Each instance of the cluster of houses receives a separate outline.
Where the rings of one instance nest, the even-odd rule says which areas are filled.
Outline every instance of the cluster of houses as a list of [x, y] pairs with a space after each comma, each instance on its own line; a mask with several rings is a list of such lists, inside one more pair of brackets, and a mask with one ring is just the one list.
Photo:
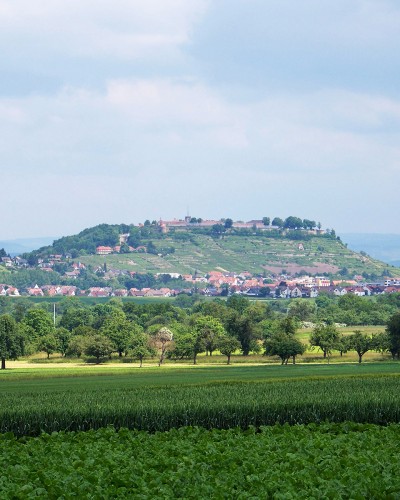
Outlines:
[[[36, 285], [20, 292], [17, 288], [0, 283], [0, 296], [18, 296], [22, 295], [35, 296], [67, 296], [110, 297], [172, 297], [184, 292], [190, 294], [194, 292], [208, 296], [220, 296], [238, 294], [250, 297], [266, 297], [279, 299], [302, 298], [316, 298], [322, 293], [335, 296], [342, 296], [348, 294], [359, 296], [368, 296], [400, 292], [400, 279], [389, 278], [377, 283], [362, 283], [362, 276], [357, 276], [351, 281], [332, 281], [325, 277], [312, 277], [308, 276], [290, 279], [281, 277], [272, 282], [260, 277], [254, 277], [249, 273], [225, 273], [217, 271], [211, 271], [205, 275], [184, 275], [173, 273], [167, 276], [171, 279], [180, 279], [180, 286], [173, 289], [168, 287], [154, 288], [121, 288], [115, 289], [109, 286], [101, 287], [91, 287], [86, 290], [82, 290], [75, 286], [69, 285], [50, 285], [40, 286]], [[160, 273], [156, 276], [160, 277], [164, 274]]]

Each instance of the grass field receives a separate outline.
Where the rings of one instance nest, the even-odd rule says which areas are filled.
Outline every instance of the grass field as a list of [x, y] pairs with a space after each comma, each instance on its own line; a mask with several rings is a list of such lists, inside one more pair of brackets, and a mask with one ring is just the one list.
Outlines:
[[359, 422], [384, 423], [400, 421], [400, 365], [396, 363], [358, 365], [260, 366], [130, 369], [109, 367], [63, 369], [9, 370], [0, 376], [0, 390], [2, 405], [0, 409], [0, 432], [13, 432], [19, 435], [38, 435], [42, 430], [49, 432], [64, 430], [86, 430], [110, 425], [154, 431], [190, 425], [196, 425], [208, 428], [223, 428], [268, 425], [278, 422], [301, 423], [350, 420]]

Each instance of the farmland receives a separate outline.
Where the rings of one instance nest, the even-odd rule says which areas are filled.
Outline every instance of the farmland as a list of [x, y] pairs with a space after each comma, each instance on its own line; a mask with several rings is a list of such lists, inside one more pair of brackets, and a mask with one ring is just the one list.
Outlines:
[[400, 491], [398, 443], [400, 431], [399, 363], [265, 366], [225, 366], [138, 368], [127, 366], [15, 368], [0, 373], [1, 459], [3, 470], [0, 492], [2, 498], [71, 498], [77, 495], [81, 498], [137, 497], [190, 498], [270, 497], [275, 498], [335, 498], [396, 497]]

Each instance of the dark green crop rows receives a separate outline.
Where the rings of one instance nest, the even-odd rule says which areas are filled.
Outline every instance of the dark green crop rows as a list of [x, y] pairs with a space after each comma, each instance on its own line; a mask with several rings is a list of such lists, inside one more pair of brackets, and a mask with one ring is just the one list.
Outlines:
[[138, 498], [219, 498], [271, 498], [275, 499], [320, 498], [400, 498], [400, 456], [399, 451], [400, 425], [384, 427], [346, 423], [302, 426], [281, 426], [263, 427], [259, 433], [254, 429], [243, 431], [237, 429], [208, 431], [197, 428], [188, 428], [153, 434], [122, 429], [117, 432], [112, 428], [76, 433], [61, 433], [17, 440], [11, 435], [0, 436], [0, 461], [2, 472], [0, 479], [0, 495], [1, 499], [60, 498]]
[[111, 424], [118, 428], [122, 427], [151, 431], [163, 431], [184, 426], [199, 426], [209, 429], [215, 428], [224, 429], [235, 427], [247, 428], [278, 423], [299, 424], [348, 421], [381, 424], [400, 422], [400, 377], [396, 375], [383, 375], [378, 377], [367, 376], [334, 378], [279, 380], [265, 382], [221, 382], [188, 385], [155, 387], [130, 387], [128, 383], [122, 384], [116, 376], [113, 386], [102, 386], [101, 377], [88, 380], [71, 379], [71, 387], [65, 382], [59, 390], [53, 386], [47, 391], [45, 381], [32, 387], [31, 392], [2, 389], [0, 413], [0, 433], [13, 432], [17, 435], [38, 435], [41, 431], [50, 432], [64, 430], [76, 431], [100, 428]]

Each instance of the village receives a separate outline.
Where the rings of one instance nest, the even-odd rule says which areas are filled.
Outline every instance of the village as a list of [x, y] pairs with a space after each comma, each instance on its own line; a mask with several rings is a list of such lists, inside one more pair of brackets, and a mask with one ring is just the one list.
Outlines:
[[[388, 277], [377, 282], [369, 283], [360, 275], [351, 280], [334, 280], [324, 276], [312, 276], [306, 275], [298, 276], [282, 275], [255, 276], [246, 271], [239, 273], [211, 270], [205, 274], [196, 272], [192, 274], [166, 273], [156, 273], [154, 277], [160, 285], [155, 288], [148, 287], [134, 288], [117, 288], [110, 286], [93, 286], [84, 290], [72, 284], [87, 267], [83, 263], [71, 261], [69, 265], [70, 271], [66, 271], [63, 276], [64, 280], [71, 284], [64, 284], [36, 285], [21, 289], [5, 284], [0, 284], [0, 296], [16, 297], [20, 296], [43, 297], [65, 296], [110, 297], [174, 297], [182, 293], [187, 295], [198, 294], [210, 297], [224, 297], [237, 294], [255, 298], [283, 299], [312, 298], [318, 297], [321, 293], [336, 296], [351, 294], [359, 296], [368, 296], [400, 292], [400, 279]], [[113, 269], [105, 269], [99, 266], [94, 272], [101, 273], [103, 280], [106, 282], [123, 275], [133, 278], [141, 274], [127, 270]], [[63, 260], [66, 256], [52, 254], [48, 260], [39, 260], [37, 268], [43, 271], [52, 272], [55, 266]], [[2, 265], [8, 267], [29, 267], [28, 263], [18, 256], [13, 258], [7, 257], [2, 257]], [[97, 253], [102, 255], [107, 247], [97, 247]], [[166, 281], [170, 286], [162, 286]], [[170, 283], [177, 284], [171, 287]], [[71, 257], [67, 255], [67, 260]]]

